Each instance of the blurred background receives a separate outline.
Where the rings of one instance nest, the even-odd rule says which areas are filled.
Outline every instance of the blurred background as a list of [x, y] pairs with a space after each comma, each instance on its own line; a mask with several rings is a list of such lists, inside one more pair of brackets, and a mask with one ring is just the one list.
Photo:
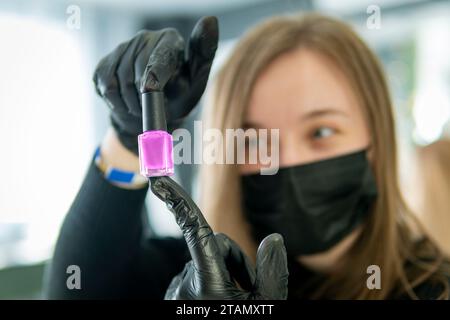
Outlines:
[[[384, 64], [394, 101], [400, 146], [402, 175], [407, 184], [412, 162], [411, 151], [415, 145], [426, 145], [449, 133], [450, 103], [450, 1], [412, 0], [193, 0], [83, 0], [76, 1], [55, 0], [1, 0], [0, 5], [0, 141], [1, 145], [0, 172], [2, 179], [0, 186], [0, 299], [41, 299], [42, 276], [45, 263], [51, 256], [61, 223], [80, 185], [95, 148], [101, 140], [108, 125], [107, 109], [95, 93], [91, 78], [97, 62], [121, 42], [131, 37], [140, 29], [157, 29], [175, 26], [186, 38], [201, 15], [217, 15], [220, 23], [220, 42], [214, 70], [220, 65], [235, 42], [249, 27], [270, 16], [301, 11], [317, 11], [343, 19], [354, 26], [358, 32], [376, 52]], [[149, 233], [175, 235], [178, 231], [171, 214], [149, 195], [148, 202]], [[195, 198], [195, 166], [181, 166], [177, 170], [178, 179]], [[200, 106], [191, 117], [199, 118]]]

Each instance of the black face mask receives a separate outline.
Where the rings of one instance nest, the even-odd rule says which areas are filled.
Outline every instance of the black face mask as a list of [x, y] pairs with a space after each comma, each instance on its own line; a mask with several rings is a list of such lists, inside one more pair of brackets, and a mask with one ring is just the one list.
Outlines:
[[325, 251], [338, 243], [361, 223], [370, 211], [370, 207], [377, 195], [376, 183], [364, 150], [350, 154], [308, 164], [282, 168], [274, 175], [266, 175], [254, 174], [242, 176], [243, 208], [245, 216], [252, 226], [255, 240], [260, 241], [269, 234], [276, 232], [283, 235], [288, 254], [294, 256], [318, 253]]

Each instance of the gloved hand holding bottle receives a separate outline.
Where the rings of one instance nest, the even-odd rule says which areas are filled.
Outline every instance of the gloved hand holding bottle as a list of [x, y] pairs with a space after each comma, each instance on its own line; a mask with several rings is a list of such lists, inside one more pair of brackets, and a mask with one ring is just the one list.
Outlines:
[[[141, 31], [132, 39], [119, 45], [116, 49], [102, 59], [95, 70], [94, 79], [97, 93], [104, 99], [110, 109], [111, 124], [114, 128], [121, 143], [125, 148], [137, 155], [138, 151], [137, 136], [142, 133], [141, 85], [152, 87], [156, 85], [164, 88], [164, 94], [166, 98], [167, 114], [166, 118], [169, 132], [177, 128], [183, 120], [197, 104], [205, 89], [217, 46], [218, 38], [218, 27], [216, 18], [211, 16], [199, 20], [193, 30], [187, 45], [182, 37], [176, 29], [168, 28], [156, 31]], [[150, 72], [157, 75], [157, 79], [151, 76]]]
[[175, 216], [176, 222], [180, 227], [185, 238], [192, 260], [187, 263], [183, 271], [173, 279], [165, 295], [165, 299], [194, 299], [243, 300], [286, 299], [288, 294], [288, 271], [286, 251], [282, 236], [278, 234], [272, 234], [263, 239], [257, 251], [256, 268], [253, 267], [246, 256], [235, 242], [223, 234], [214, 234], [200, 210], [186, 192], [170, 177], [151, 177], [151, 191], [165, 203]]

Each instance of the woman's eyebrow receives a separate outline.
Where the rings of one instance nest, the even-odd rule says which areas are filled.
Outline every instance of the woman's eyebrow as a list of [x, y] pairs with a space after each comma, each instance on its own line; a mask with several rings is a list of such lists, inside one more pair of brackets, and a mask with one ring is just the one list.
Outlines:
[[319, 117], [331, 115], [332, 116], [339, 116], [348, 117], [348, 115], [346, 112], [333, 108], [322, 108], [324, 109], [319, 109], [310, 111], [300, 116], [301, 120], [307, 120]]

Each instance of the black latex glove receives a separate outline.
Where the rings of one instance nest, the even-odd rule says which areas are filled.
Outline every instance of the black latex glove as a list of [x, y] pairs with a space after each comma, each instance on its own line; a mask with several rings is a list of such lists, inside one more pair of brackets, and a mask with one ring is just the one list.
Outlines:
[[166, 293], [165, 299], [219, 299], [248, 300], [271, 299], [286, 299], [288, 291], [287, 287], [288, 275], [286, 251], [281, 234], [271, 234], [262, 241], [257, 252], [256, 271], [251, 265], [248, 259], [235, 242], [223, 234], [214, 234], [200, 210], [186, 192], [174, 181], [168, 177], [152, 177], [151, 182], [151, 191], [164, 202], [175, 216], [177, 223], [180, 227], [187, 243], [192, 259], [180, 274], [173, 279]]
[[176, 29], [168, 28], [156, 31], [141, 31], [132, 39], [121, 44], [99, 62], [93, 77], [97, 93], [105, 100], [111, 111], [111, 122], [117, 133], [122, 144], [131, 151], [138, 155], [137, 137], [142, 131], [141, 92], [163, 88], [166, 99], [166, 118], [169, 131], [174, 130], [196, 105], [204, 92], [217, 46], [218, 40], [218, 26], [216, 17], [202, 17], [197, 23], [192, 32], [186, 48], [183, 38]]

